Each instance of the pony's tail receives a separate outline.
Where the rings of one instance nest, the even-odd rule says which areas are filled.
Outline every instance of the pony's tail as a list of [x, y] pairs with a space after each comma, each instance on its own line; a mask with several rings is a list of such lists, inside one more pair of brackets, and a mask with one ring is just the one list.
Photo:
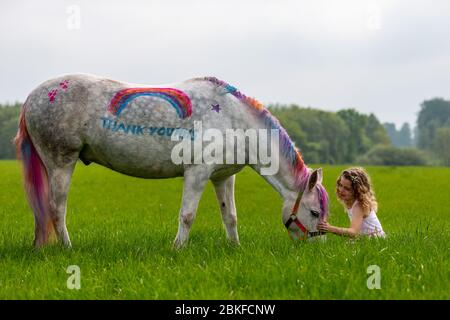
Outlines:
[[55, 231], [54, 222], [51, 216], [49, 197], [49, 188], [48, 177], [46, 168], [34, 146], [27, 131], [25, 118], [26, 102], [22, 107], [19, 119], [19, 126], [18, 131], [14, 139], [16, 150], [17, 158], [22, 159], [23, 167], [24, 183], [25, 189], [30, 206], [33, 211], [35, 219], [35, 235], [34, 244], [38, 247], [48, 242], [50, 235]]

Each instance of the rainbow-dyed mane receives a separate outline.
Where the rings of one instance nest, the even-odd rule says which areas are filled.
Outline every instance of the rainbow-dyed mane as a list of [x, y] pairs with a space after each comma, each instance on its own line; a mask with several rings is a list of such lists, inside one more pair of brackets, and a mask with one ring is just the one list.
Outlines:
[[[327, 194], [322, 185], [322, 169], [312, 170], [306, 166], [299, 151], [277, 119], [258, 101], [243, 94], [234, 87], [214, 77], [197, 78], [167, 86], [150, 86], [135, 85], [83, 74], [79, 75], [68, 75], [47, 81], [34, 90], [29, 96], [21, 111], [19, 126], [15, 142], [18, 155], [23, 161], [24, 181], [29, 203], [35, 218], [35, 246], [42, 246], [48, 242], [53, 232], [64, 245], [70, 246], [71, 242], [66, 226], [66, 212], [68, 191], [73, 171], [79, 158], [86, 165], [93, 162], [130, 176], [152, 179], [170, 178], [183, 176], [184, 182], [177, 235], [174, 242], [176, 249], [186, 245], [202, 193], [209, 179], [213, 183], [227, 236], [233, 243], [239, 243], [237, 228], [237, 216], [234, 198], [235, 175], [248, 164], [266, 179], [281, 196], [283, 202], [282, 219], [291, 234], [300, 231], [290, 230], [293, 219], [303, 232], [302, 239], [314, 236], [317, 232], [317, 223], [328, 214]], [[235, 162], [205, 161], [203, 150], [213, 150], [216, 155], [216, 144], [203, 137], [214, 133], [219, 142], [222, 133], [230, 131], [237, 133], [245, 130], [258, 140], [256, 146], [231, 146], [231, 159], [236, 159], [246, 152], [251, 153]], [[260, 154], [270, 149], [276, 170], [266, 174], [268, 154]], [[262, 141], [270, 136], [269, 148]], [[195, 130], [199, 122], [202, 130]], [[200, 149], [200, 157], [195, 153]]]
[[261, 103], [255, 99], [247, 96], [237, 90], [237, 88], [225, 82], [214, 77], [205, 77], [200, 79], [209, 81], [218, 86], [223, 87], [225, 91], [259, 112], [259, 116], [264, 120], [268, 128], [279, 130], [280, 141], [280, 145], [282, 153], [288, 160], [292, 166], [294, 174], [296, 178], [296, 186], [300, 188], [304, 189], [308, 176], [308, 172], [307, 167], [304, 162], [298, 149], [296, 149], [288, 134], [277, 119]]

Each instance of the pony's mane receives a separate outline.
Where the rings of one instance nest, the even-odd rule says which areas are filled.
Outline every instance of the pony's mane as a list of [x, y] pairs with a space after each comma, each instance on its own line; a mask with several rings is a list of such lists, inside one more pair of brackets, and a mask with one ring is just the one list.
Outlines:
[[275, 129], [279, 130], [281, 153], [291, 165], [295, 179], [295, 186], [303, 190], [305, 189], [309, 174], [308, 169], [303, 160], [300, 152], [294, 145], [285, 129], [281, 125], [277, 118], [271, 114], [269, 110], [264, 107], [260, 102], [255, 99], [245, 95], [229, 84], [214, 77], [197, 78], [200, 80], [205, 80], [225, 89], [225, 93], [228, 93], [232, 95], [257, 111], [259, 116], [263, 119], [266, 125], [271, 129]]
[[317, 187], [319, 198], [320, 205], [321, 211], [320, 217], [322, 220], [327, 219], [329, 215], [328, 206], [328, 197], [327, 193], [325, 189], [322, 185], [318, 185]]

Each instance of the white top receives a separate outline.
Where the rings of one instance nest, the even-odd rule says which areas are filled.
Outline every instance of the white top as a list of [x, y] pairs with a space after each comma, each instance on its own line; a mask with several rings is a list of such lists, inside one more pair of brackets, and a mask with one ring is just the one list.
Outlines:
[[[384, 238], [386, 236], [383, 230], [380, 222], [377, 216], [375, 211], [372, 209], [367, 217], [363, 218], [363, 220], [362, 225], [360, 230], [360, 234], [365, 235], [378, 237], [382, 237]], [[346, 210], [349, 217], [350, 221], [352, 220], [352, 210], [357, 202], [356, 200], [351, 208]]]

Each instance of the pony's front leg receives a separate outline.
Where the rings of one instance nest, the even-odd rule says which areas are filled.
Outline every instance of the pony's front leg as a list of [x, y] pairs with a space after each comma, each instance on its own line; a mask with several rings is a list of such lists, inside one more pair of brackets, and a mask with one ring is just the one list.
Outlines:
[[234, 195], [235, 175], [233, 175], [222, 180], [217, 181], [213, 181], [217, 198], [221, 212], [222, 216], [222, 220], [227, 232], [227, 236], [230, 241], [235, 244], [239, 244], [239, 239], [237, 229], [237, 215], [236, 211]]
[[185, 245], [188, 240], [189, 232], [194, 221], [199, 201], [210, 176], [210, 171], [207, 166], [197, 165], [198, 166], [193, 166], [186, 169], [184, 175], [184, 182], [182, 200], [179, 216], [179, 226], [177, 235], [174, 242], [174, 247], [178, 249]]

